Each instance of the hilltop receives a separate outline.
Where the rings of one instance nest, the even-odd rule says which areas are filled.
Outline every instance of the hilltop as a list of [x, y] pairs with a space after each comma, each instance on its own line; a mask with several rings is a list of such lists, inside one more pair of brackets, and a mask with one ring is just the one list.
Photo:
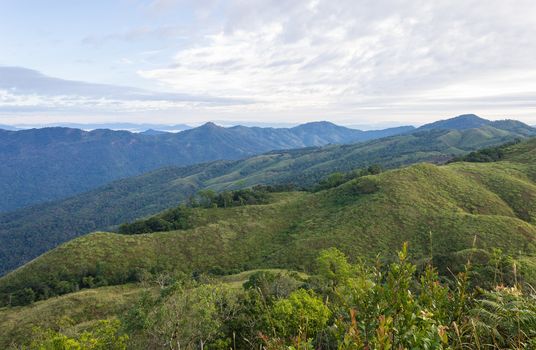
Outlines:
[[[154, 214], [187, 199], [201, 189], [208, 188], [218, 191], [248, 187], [259, 184], [293, 184], [303, 187], [310, 187], [332, 172], [349, 170], [379, 164], [386, 169], [419, 162], [441, 163], [479, 148], [496, 145], [526, 137], [521, 133], [486, 126], [478, 129], [454, 130], [422, 130], [351, 145], [338, 145], [271, 152], [237, 161], [219, 161], [185, 167], [169, 167], [135, 177], [114, 182], [100, 188], [64, 200], [23, 209], [0, 215], [0, 261], [4, 262], [0, 268], [0, 273], [4, 273], [26, 262], [65, 241], [92, 231], [108, 229], [123, 222]], [[206, 125], [208, 129], [218, 129], [217, 125]]]
[[522, 135], [529, 136], [534, 135], [534, 128], [516, 120], [507, 119], [492, 121], [485, 119], [473, 114], [465, 114], [452, 118], [438, 121], [424, 125], [418, 128], [418, 130], [428, 130], [439, 129], [456, 130], [479, 129], [489, 127], [499, 129], [506, 131], [518, 133]]
[[418, 128], [422, 130], [441, 129], [453, 129], [462, 130], [475, 128], [479, 128], [485, 126], [491, 125], [494, 123], [492, 121], [485, 119], [473, 114], [465, 114], [456, 117], [438, 121], [421, 126]]
[[502, 161], [483, 163], [458, 162], [446, 165], [418, 164], [374, 175], [356, 178], [339, 186], [315, 193], [297, 192], [273, 194], [270, 203], [229, 208], [193, 209], [191, 229], [136, 235], [97, 232], [73, 240], [43, 255], [0, 279], [0, 292], [5, 303], [9, 296], [30, 287], [40, 297], [77, 289], [85, 283], [83, 278], [92, 276], [109, 284], [121, 284], [132, 280], [138, 271], [161, 271], [206, 272], [210, 270], [233, 271], [278, 267], [309, 271], [318, 252], [334, 245], [354, 259], [359, 258], [371, 261], [379, 254], [389, 260], [404, 241], [409, 241], [413, 260], [419, 262], [431, 257], [443, 273], [458, 270], [472, 248], [477, 248], [480, 261], [487, 262], [493, 249], [498, 248], [515, 259], [525, 280], [531, 283], [536, 282], [536, 139], [506, 147]]

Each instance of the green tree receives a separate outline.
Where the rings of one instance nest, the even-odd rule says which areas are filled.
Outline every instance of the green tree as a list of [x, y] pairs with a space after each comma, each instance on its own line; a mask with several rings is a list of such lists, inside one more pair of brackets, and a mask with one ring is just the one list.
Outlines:
[[288, 337], [304, 335], [306, 339], [310, 337], [313, 337], [325, 327], [331, 315], [331, 311], [323, 302], [321, 298], [312, 291], [307, 291], [303, 289], [299, 289], [291, 294], [288, 298], [280, 300], [274, 303], [271, 316], [277, 334], [284, 337]]
[[335, 287], [348, 281], [352, 274], [352, 265], [347, 260], [346, 256], [336, 248], [331, 248], [321, 252], [316, 260], [318, 275], [331, 286]]
[[19, 291], [18, 291], [11, 295], [11, 305], [16, 306], [26, 305], [30, 304], [34, 302], [36, 298], [36, 294], [32, 288], [25, 288]]
[[151, 316], [153, 326], [151, 330], [155, 343], [169, 349], [192, 349], [197, 348], [204, 349], [207, 344], [222, 334], [221, 326], [234, 314], [236, 307], [236, 296], [228, 289], [220, 286], [206, 285], [201, 285], [192, 289], [178, 288], [174, 293], [170, 294]]
[[197, 194], [200, 199], [199, 201], [202, 206], [206, 208], [208, 208], [212, 207], [215, 203], [216, 197], [217, 195], [215, 191], [210, 189], [206, 189], [198, 192]]

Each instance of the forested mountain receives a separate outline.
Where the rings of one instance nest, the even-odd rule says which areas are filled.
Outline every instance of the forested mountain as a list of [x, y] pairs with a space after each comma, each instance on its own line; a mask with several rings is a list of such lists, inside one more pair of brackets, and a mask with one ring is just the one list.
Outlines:
[[[409, 242], [411, 259], [419, 268], [431, 262], [442, 276], [451, 276], [464, 271], [464, 262], [472, 261], [471, 281], [482, 288], [500, 281], [507, 283], [536, 283], [536, 138], [502, 149], [500, 160], [492, 162], [457, 162], [446, 165], [419, 164], [374, 175], [359, 176], [340, 185], [314, 193], [302, 192], [270, 193], [268, 203], [224, 208], [192, 208], [179, 214], [189, 221], [189, 228], [168, 232], [134, 235], [111, 233], [93, 233], [64, 244], [0, 279], [0, 293], [3, 303], [30, 295], [34, 298], [44, 298], [98, 285], [119, 284], [135, 281], [143, 274], [182, 273], [198, 275], [212, 271], [218, 274], [264, 268], [286, 268], [313, 274], [317, 255], [325, 248], [336, 247], [354, 260], [375, 261], [377, 253], [387, 261], [393, 261], [402, 242]], [[49, 322], [53, 311], [44, 303], [33, 309], [24, 309], [25, 315], [38, 323]], [[7, 320], [19, 309], [0, 311], [1, 326], [8, 335], [22, 330]], [[115, 292], [117, 298], [133, 294], [131, 287], [126, 286], [121, 289], [107, 289], [104, 296], [106, 304]], [[77, 315], [80, 323], [105, 312], [97, 307], [94, 312]], [[81, 295], [77, 302], [93, 307], [92, 299]], [[121, 310], [108, 307], [105, 315], [113, 315]], [[47, 311], [49, 318], [42, 314], [37, 321], [33, 313]]]
[[146, 133], [138, 134], [125, 131], [115, 131], [104, 129], [85, 131], [78, 129], [59, 127], [13, 131], [0, 130], [0, 211], [9, 211], [32, 204], [59, 199], [89, 190], [114, 180], [136, 175], [165, 166], [181, 166], [222, 159], [233, 160], [273, 150], [325, 145], [333, 143], [350, 143], [408, 132], [413, 127], [404, 127], [375, 131], [363, 131], [350, 129], [325, 122], [317, 122], [286, 129], [237, 127], [225, 128], [211, 123], [178, 133]]
[[[187, 199], [201, 189], [208, 188], [217, 191], [247, 187], [259, 184], [294, 184], [300, 186], [311, 186], [330, 173], [337, 171], [346, 171], [375, 164], [388, 168], [424, 161], [440, 163], [482, 147], [493, 146], [524, 137], [523, 133], [508, 131], [489, 126], [476, 129], [458, 130], [427, 130], [350, 145], [334, 145], [323, 147], [271, 152], [239, 161], [220, 161], [186, 167], [170, 167], [132, 178], [121, 180], [92, 191], [57, 202], [44, 204], [0, 215], [0, 260], [2, 264], [0, 273], [6, 272], [70, 239], [95, 230], [102, 230], [126, 221], [153, 214]], [[210, 124], [207, 128], [218, 129]], [[266, 132], [263, 128], [257, 132]]]
[[491, 127], [507, 131], [518, 133], [522, 135], [529, 136], [534, 135], [534, 128], [516, 120], [508, 120], [510, 119], [492, 121], [484, 119], [473, 114], [465, 114], [452, 118], [438, 121], [424, 125], [418, 128], [418, 130], [426, 130], [441, 129], [456, 130], [479, 129], [487, 127]]
[[454, 129], [461, 130], [474, 128], [478, 128], [489, 125], [493, 125], [493, 122], [477, 116], [473, 114], [465, 114], [456, 117], [438, 121], [423, 125], [419, 129], [423, 130], [440, 129]]

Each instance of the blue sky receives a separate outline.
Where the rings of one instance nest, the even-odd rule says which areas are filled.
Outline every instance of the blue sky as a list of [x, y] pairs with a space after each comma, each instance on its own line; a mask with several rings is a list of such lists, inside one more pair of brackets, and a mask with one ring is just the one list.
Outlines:
[[[2, 49], [1, 64], [28, 68], [40, 71], [53, 77], [90, 82], [123, 85], [146, 85], [152, 82], [140, 78], [135, 70], [155, 68], [168, 64], [169, 60], [180, 47], [184, 36], [194, 19], [188, 6], [180, 6], [180, 10], [169, 14], [149, 2], [137, 1], [53, 1], [31, 1], [8, 0], [0, 2], [0, 45]], [[162, 36], [159, 31], [165, 32]]]
[[118, 122], [199, 123], [210, 120], [224, 120], [257, 122], [296, 123], [312, 120], [329, 120], [344, 124], [420, 123], [464, 113], [476, 113], [491, 119], [514, 118], [536, 125], [536, 39], [536, 3], [524, 0], [503, 1], [301, 0], [286, 1], [280, 0], [185, 0], [51, 1], [2, 0], [0, 4], [0, 124], [70, 122]]

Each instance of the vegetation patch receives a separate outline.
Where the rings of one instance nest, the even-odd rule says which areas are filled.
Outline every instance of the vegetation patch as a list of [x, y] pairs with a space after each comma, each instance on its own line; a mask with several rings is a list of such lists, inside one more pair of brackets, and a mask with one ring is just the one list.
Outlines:
[[[98, 320], [82, 327], [50, 328], [43, 321], [31, 334], [24, 330], [9, 343], [4, 333], [0, 335], [0, 342], [15, 349], [24, 346], [29, 349], [224, 349], [298, 349], [302, 350], [325, 349], [480, 349], [483, 343], [486, 349], [533, 349], [536, 345], [536, 299], [533, 289], [525, 288], [514, 278], [511, 283], [505, 280], [499, 262], [487, 265], [496, 277], [492, 288], [474, 288], [473, 273], [478, 251], [468, 251], [462, 268], [448, 283], [441, 279], [430, 261], [420, 268], [408, 261], [410, 256], [406, 243], [395, 259], [386, 265], [378, 258], [374, 264], [353, 263], [340, 251], [334, 248], [321, 251], [315, 259], [313, 275], [304, 278], [300, 274], [278, 270], [255, 271], [229, 277], [231, 283], [205, 276], [194, 279], [184, 275], [161, 275], [140, 285], [137, 297], [120, 310], [116, 310], [114, 318]], [[23, 314], [33, 306], [16, 309], [0, 310], [0, 314]], [[46, 318], [53, 309], [49, 308], [40, 315]], [[40, 302], [44, 306], [54, 301]]]

